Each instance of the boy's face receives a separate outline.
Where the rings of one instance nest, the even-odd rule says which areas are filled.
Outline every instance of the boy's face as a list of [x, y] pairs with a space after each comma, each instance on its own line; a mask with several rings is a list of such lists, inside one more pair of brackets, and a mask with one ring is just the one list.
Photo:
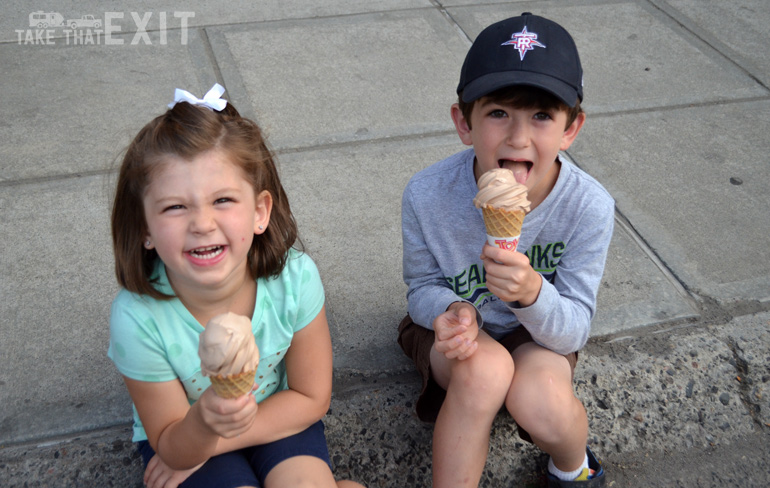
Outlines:
[[516, 108], [507, 104], [495, 102], [485, 96], [475, 103], [471, 113], [470, 125], [465, 119], [457, 104], [452, 105], [452, 117], [459, 135], [464, 144], [473, 146], [476, 156], [474, 171], [477, 180], [485, 172], [495, 168], [506, 168], [512, 170], [518, 182], [527, 186], [531, 208], [535, 208], [551, 192], [559, 173], [559, 167], [556, 161], [558, 152], [569, 148], [583, 124], [585, 116], [582, 112], [566, 130], [567, 112], [558, 109]]

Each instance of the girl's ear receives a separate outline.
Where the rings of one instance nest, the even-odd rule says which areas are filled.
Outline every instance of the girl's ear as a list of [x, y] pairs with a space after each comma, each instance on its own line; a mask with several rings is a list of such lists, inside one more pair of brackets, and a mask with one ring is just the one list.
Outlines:
[[269, 191], [264, 190], [255, 198], [255, 211], [254, 234], [260, 235], [265, 232], [266, 229], [269, 222], [272, 209], [273, 201], [272, 196]]
[[471, 135], [471, 128], [459, 107], [459, 104], [456, 103], [451, 106], [451, 116], [457, 131], [458, 135], [465, 146], [466, 145], [472, 145], [473, 143]]
[[576, 119], [567, 127], [567, 128], [562, 136], [562, 141], [560, 147], [561, 151], [567, 150], [575, 139], [580, 131], [586, 119], [586, 115], [583, 111], [577, 115]]
[[155, 247], [151, 240], [150, 236], [148, 234], [145, 238], [143, 245], [145, 249], [150, 250], [154, 248]]

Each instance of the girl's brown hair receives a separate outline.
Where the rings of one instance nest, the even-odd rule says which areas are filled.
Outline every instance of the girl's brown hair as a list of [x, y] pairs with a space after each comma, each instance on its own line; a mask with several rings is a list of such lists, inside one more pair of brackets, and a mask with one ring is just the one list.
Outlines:
[[253, 187], [255, 196], [265, 189], [272, 195], [273, 203], [269, 224], [263, 234], [255, 235], [248, 257], [248, 268], [253, 278], [279, 275], [285, 265], [288, 251], [298, 239], [297, 225], [290, 209], [288, 199], [279, 179], [272, 152], [268, 148], [258, 125], [249, 119], [243, 118], [230, 103], [220, 112], [180, 101], [164, 114], [155, 118], [140, 131], [127, 149], [120, 168], [112, 211], [111, 222], [116, 275], [118, 284], [129, 291], [162, 299], [172, 298], [157, 290], [150, 280], [157, 254], [154, 250], [146, 250], [142, 244], [148, 232], [143, 203], [145, 193], [153, 175], [169, 157], [177, 157], [188, 161], [205, 152], [214, 149], [224, 151], [232, 162], [238, 166]]

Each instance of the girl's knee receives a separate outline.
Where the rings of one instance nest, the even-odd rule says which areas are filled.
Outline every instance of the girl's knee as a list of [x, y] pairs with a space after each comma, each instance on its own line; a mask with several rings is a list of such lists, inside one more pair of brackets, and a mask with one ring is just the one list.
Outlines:
[[275, 466], [268, 474], [265, 480], [265, 488], [279, 488], [287, 486], [302, 488], [332, 488], [338, 486], [327, 463], [319, 458], [311, 456], [296, 456], [285, 460]]

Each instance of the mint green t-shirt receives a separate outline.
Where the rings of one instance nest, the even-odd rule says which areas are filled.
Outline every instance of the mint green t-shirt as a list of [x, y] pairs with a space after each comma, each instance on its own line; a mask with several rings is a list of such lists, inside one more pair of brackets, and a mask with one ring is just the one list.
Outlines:
[[[210, 384], [209, 379], [201, 374], [198, 352], [199, 335], [204, 329], [177, 298], [161, 300], [121, 290], [113, 302], [111, 311], [109, 355], [122, 375], [135, 380], [153, 382], [163, 382], [178, 379], [183, 385], [191, 406]], [[276, 392], [288, 388], [284, 356], [290, 345], [294, 334], [309, 324], [322, 309], [325, 298], [320, 276], [314, 262], [304, 254], [291, 248], [285, 267], [277, 277], [258, 279], [255, 309], [252, 319], [252, 328], [261, 356], [255, 379], [258, 387], [254, 394], [258, 402]], [[169, 295], [174, 295], [166, 274], [165, 266], [159, 259], [152, 276], [157, 279], [156, 288]], [[148, 439], [134, 407], [134, 442]]]

